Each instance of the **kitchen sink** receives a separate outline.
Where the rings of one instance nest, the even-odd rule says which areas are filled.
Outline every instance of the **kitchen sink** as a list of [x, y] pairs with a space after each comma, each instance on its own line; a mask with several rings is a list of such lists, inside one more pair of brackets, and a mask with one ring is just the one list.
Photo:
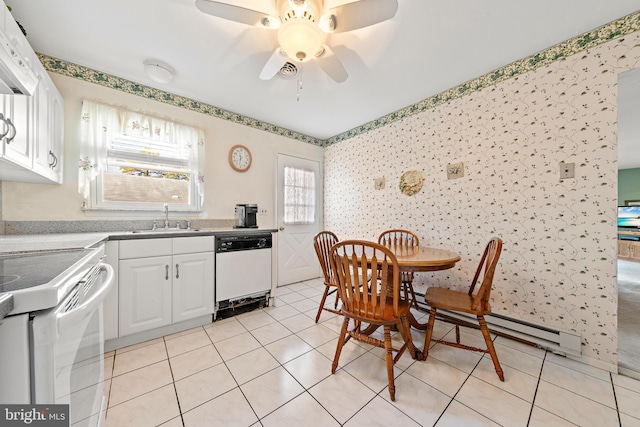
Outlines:
[[162, 228], [158, 228], [156, 229], [134, 230], [130, 232], [133, 233], [137, 234], [142, 233], [170, 233], [183, 232], [183, 233], [202, 231], [199, 229], [182, 229], [172, 228], [166, 229]]

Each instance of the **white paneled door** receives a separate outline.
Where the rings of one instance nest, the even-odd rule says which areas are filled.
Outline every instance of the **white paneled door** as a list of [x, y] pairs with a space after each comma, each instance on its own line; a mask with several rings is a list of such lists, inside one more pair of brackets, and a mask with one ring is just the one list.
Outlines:
[[288, 284], [319, 277], [321, 273], [319, 264], [313, 245], [313, 238], [320, 230], [322, 207], [322, 181], [319, 162], [280, 154], [277, 160], [277, 211], [276, 218], [278, 229], [278, 287]]

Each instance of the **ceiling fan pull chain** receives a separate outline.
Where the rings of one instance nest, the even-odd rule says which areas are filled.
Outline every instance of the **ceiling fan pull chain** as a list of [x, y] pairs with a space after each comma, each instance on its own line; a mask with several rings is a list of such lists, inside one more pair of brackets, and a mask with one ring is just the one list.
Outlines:
[[296, 93], [297, 95], [297, 101], [301, 100], [300, 99], [300, 93], [303, 87], [302, 78], [302, 67], [300, 67], [298, 76], [297, 89]]

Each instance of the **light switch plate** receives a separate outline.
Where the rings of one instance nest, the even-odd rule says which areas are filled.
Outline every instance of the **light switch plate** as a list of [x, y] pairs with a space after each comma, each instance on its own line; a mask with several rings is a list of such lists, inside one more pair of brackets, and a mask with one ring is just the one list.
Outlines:
[[560, 172], [560, 180], [574, 178], [575, 176], [575, 163], [570, 163], [560, 162], [559, 166]]
[[463, 162], [460, 162], [456, 163], [448, 164], [446, 168], [447, 174], [447, 179], [455, 179], [460, 178], [464, 176], [464, 167]]

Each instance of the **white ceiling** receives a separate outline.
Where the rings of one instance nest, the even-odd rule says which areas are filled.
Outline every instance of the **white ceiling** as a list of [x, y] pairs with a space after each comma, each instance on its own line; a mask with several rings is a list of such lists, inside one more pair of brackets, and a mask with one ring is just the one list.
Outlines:
[[[257, 76], [276, 46], [276, 32], [252, 27], [203, 14], [195, 6], [195, 0], [5, 0], [13, 9], [13, 15], [27, 30], [29, 43], [39, 52], [216, 106], [320, 139], [326, 139], [414, 103], [640, 9], [640, 0], [547, 0], [525, 1], [503, 0], [398, 0], [398, 12], [392, 20], [355, 31], [329, 35], [328, 42], [349, 73], [348, 81], [338, 84], [329, 78], [312, 61], [303, 66], [301, 99], [296, 102], [296, 81], [277, 78], [263, 82]], [[143, 73], [143, 61], [150, 58], [162, 60], [177, 70], [173, 82], [164, 85], [153, 82]], [[229, 3], [270, 12], [272, 0], [225, 0]], [[344, 4], [349, 0], [326, 0], [328, 7]]]

